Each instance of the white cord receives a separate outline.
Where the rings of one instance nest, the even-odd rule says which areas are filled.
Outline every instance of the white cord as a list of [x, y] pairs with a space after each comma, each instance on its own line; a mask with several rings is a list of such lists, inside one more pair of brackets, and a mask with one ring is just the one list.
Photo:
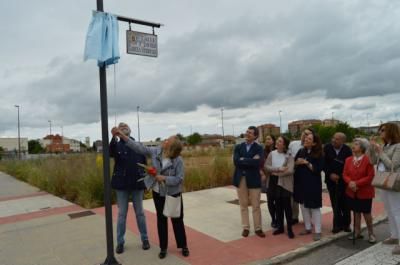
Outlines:
[[115, 110], [114, 117], [114, 125], [116, 128], [117, 124], [117, 100], [116, 83], [116, 64], [112, 65], [114, 66], [114, 106]]

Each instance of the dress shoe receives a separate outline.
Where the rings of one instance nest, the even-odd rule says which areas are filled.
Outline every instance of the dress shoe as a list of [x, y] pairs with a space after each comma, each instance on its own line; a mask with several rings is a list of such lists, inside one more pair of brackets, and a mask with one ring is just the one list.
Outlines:
[[351, 229], [350, 227], [346, 227], [342, 229], [344, 230], [343, 231], [348, 233], [353, 231]]
[[244, 229], [242, 232], [242, 236], [244, 237], [248, 237], [249, 233], [249, 230], [248, 229]]
[[142, 248], [143, 250], [147, 250], [150, 249], [150, 245], [148, 240], [144, 240], [142, 244]]
[[272, 221], [270, 226], [273, 228], [277, 228], [277, 226], [276, 222]]
[[302, 231], [298, 234], [301, 235], [307, 235], [313, 233], [311, 232], [313, 231], [309, 230], [306, 229]]
[[185, 248], [182, 248], [182, 254], [184, 257], [188, 257], [190, 253], [188, 248], [187, 247], [183, 247]]
[[165, 249], [163, 250], [162, 248], [161, 250], [158, 256], [159, 256], [160, 259], [164, 259], [165, 258], [167, 254], [167, 250]]
[[256, 230], [255, 233], [258, 237], [265, 238], [265, 233], [260, 229], [261, 230]]
[[321, 240], [322, 236], [322, 234], [320, 233], [314, 233], [313, 238], [314, 241], [318, 241]]
[[381, 243], [383, 244], [388, 245], [394, 245], [399, 243], [399, 240], [394, 238], [389, 238], [385, 240]]
[[336, 227], [335, 227], [330, 231], [334, 234], [336, 234], [340, 232], [342, 230], [340, 228]]
[[288, 238], [293, 239], [295, 236], [292, 230], [293, 229], [288, 229]]
[[116, 248], [116, 253], [119, 254], [123, 253], [124, 251], [124, 245], [122, 244], [118, 244]]
[[275, 235], [283, 234], [284, 233], [284, 229], [283, 228], [279, 228], [275, 230], [274, 230], [272, 234]]
[[375, 235], [371, 234], [370, 233], [368, 240], [369, 243], [371, 244], [375, 244], [377, 240], [376, 239]]

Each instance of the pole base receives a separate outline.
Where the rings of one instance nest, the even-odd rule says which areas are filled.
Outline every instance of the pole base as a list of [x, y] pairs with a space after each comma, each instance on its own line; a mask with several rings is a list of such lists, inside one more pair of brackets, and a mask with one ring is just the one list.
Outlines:
[[99, 264], [102, 265], [123, 265], [121, 264], [116, 260], [114, 256], [108, 256], [104, 262], [104, 263]]

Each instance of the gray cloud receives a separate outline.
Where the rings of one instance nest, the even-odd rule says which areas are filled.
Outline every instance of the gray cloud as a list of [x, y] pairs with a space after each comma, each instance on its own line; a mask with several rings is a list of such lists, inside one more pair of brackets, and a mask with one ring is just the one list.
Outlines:
[[355, 103], [357, 104], [353, 104], [350, 108], [350, 109], [357, 110], [370, 110], [375, 108], [376, 107], [376, 103]]
[[[108, 68], [109, 113], [125, 114], [136, 110], [136, 106], [140, 105], [141, 111], [158, 113], [163, 112], [175, 113], [192, 111], [203, 105], [218, 108], [234, 109], [266, 104], [289, 97], [298, 97], [316, 91], [324, 95], [326, 99], [349, 99], [397, 93], [400, 76], [397, 72], [400, 67], [400, 42], [398, 38], [400, 31], [396, 13], [400, 12], [400, 3], [396, 1], [323, 1], [290, 1], [291, 5], [266, 3], [262, 1], [253, 1], [242, 10], [240, 4], [233, 4], [236, 8], [226, 19], [213, 13], [225, 12], [224, 5], [219, 3], [216, 10], [208, 12], [209, 8], [199, 8], [200, 15], [193, 11], [187, 11], [197, 19], [180, 34], [178, 22], [169, 17], [163, 17], [167, 26], [159, 30], [159, 58], [155, 59], [122, 54], [121, 62], [117, 66], [117, 85], [115, 98], [113, 84], [113, 67]], [[0, 103], [22, 102], [26, 126], [40, 127], [47, 124], [48, 119], [57, 120], [62, 124], [91, 123], [99, 120], [99, 100], [98, 71], [94, 61], [83, 63], [76, 47], [83, 49], [83, 41], [88, 22], [87, 13], [74, 8], [77, 13], [86, 15], [70, 23], [70, 17], [61, 16], [66, 34], [59, 39], [60, 48], [42, 58], [42, 65], [38, 66], [14, 64], [7, 68], [1, 68], [5, 83], [1, 91], [13, 91], [0, 99]], [[14, 108], [10, 107], [1, 109], [5, 117], [0, 120], [1, 128], [14, 128]], [[351, 105], [351, 110], [364, 110], [377, 106], [370, 103]], [[32, 23], [38, 28], [42, 27], [39, 16], [33, 16]], [[70, 41], [73, 55], [65, 55], [69, 46], [62, 43]], [[23, 24], [17, 24], [17, 29], [6, 31], [19, 39], [15, 32]], [[335, 104], [330, 109], [339, 110], [344, 108], [344, 104]], [[7, 51], [12, 51], [12, 44], [9, 40], [4, 46]], [[244, 114], [233, 117], [227, 114], [226, 118], [245, 118]], [[50, 14], [55, 8], [46, 8], [43, 12]], [[47, 22], [57, 24], [57, 19], [51, 19]], [[265, 5], [271, 5], [272, 9], [265, 10]], [[91, 5], [85, 4], [84, 8], [90, 10]], [[51, 46], [43, 42], [45, 49]], [[15, 61], [21, 61], [23, 57], [17, 57]], [[37, 48], [33, 52], [43, 53]], [[217, 112], [211, 118], [221, 115]], [[253, 17], [247, 11], [253, 11]], [[49, 63], [43, 66], [43, 60]], [[156, 11], [161, 16], [166, 14]]]
[[336, 110], [345, 108], [344, 107], [344, 105], [342, 104], [336, 104], [332, 106], [331, 109]]

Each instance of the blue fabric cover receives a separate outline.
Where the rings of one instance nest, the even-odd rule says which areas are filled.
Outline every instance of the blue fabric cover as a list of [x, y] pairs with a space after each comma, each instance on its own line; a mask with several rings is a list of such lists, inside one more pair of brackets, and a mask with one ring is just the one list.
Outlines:
[[106, 13], [94, 11], [92, 19], [87, 32], [84, 55], [84, 60], [93, 59], [98, 60], [98, 66], [105, 66], [117, 63], [120, 57], [119, 50], [119, 30], [117, 16]]

